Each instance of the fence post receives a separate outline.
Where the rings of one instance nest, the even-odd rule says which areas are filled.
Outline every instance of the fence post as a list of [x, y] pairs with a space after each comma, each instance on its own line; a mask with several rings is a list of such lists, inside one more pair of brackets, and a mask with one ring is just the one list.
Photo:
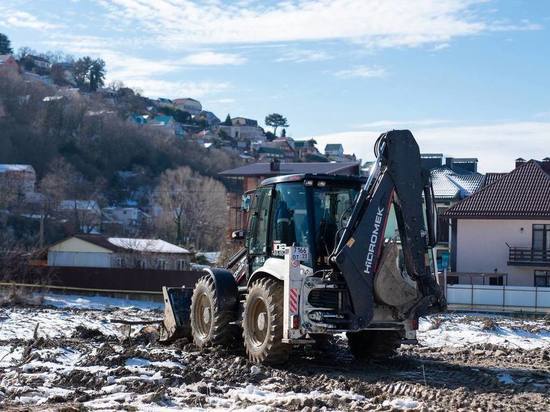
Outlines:
[[506, 294], [506, 286], [504, 285], [502, 285], [503, 289], [503, 294], [502, 299], [503, 297], [502, 306], [504, 310], [506, 306], [505, 302]]
[[475, 308], [474, 307], [474, 288], [472, 276], [470, 274], [471, 291], [471, 309]]
[[537, 312], [538, 306], [538, 289], [539, 289], [536, 285], [535, 288], [535, 312]]
[[446, 300], [448, 296], [447, 283], [447, 268], [445, 268], [443, 273], [444, 275], [444, 293]]

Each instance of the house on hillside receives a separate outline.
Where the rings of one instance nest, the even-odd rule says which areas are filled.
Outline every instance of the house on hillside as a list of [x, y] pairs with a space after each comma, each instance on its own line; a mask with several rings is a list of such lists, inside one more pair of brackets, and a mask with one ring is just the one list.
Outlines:
[[178, 109], [189, 113], [193, 116], [198, 115], [202, 110], [202, 106], [200, 102], [194, 99], [190, 98], [180, 98], [172, 100], [173, 105]]
[[159, 239], [143, 239], [108, 237], [100, 235], [85, 235], [79, 234], [54, 244], [47, 249], [47, 264], [51, 267], [78, 267], [101, 268], [123, 268], [169, 270], [188, 270], [190, 266], [190, 260], [191, 254], [188, 250]]
[[213, 112], [202, 110], [199, 114], [195, 116], [195, 120], [199, 121], [204, 120], [204, 121], [208, 127], [217, 127], [220, 125], [221, 121]]
[[172, 116], [166, 115], [157, 115], [147, 121], [147, 125], [152, 127], [159, 128], [177, 136], [185, 136], [185, 130], [184, 126], [177, 122], [175, 120]]
[[48, 69], [52, 66], [51, 65], [50, 61], [46, 57], [34, 55], [28, 55], [23, 58], [27, 61], [30, 61], [34, 67], [35, 67], [43, 69]]
[[278, 147], [276, 147], [263, 145], [257, 149], [257, 153], [259, 161], [266, 160], [274, 160], [272, 159], [283, 160], [286, 156], [284, 150]]
[[515, 170], [494, 179], [472, 195], [450, 207], [443, 215], [452, 221], [451, 266], [452, 272], [448, 279], [448, 283], [484, 283], [494, 285], [503, 285], [550, 287], [550, 158], [546, 158], [542, 161], [518, 159]]
[[36, 177], [36, 173], [34, 169], [31, 165], [19, 164], [0, 164], [0, 192], [4, 194], [9, 192], [21, 198], [25, 198], [31, 196], [35, 193]]
[[307, 163], [283, 163], [275, 159], [269, 162], [264, 162], [252, 163], [233, 169], [223, 171], [218, 174], [224, 181], [228, 189], [227, 199], [228, 203], [229, 223], [228, 228], [229, 234], [233, 231], [243, 229], [246, 224], [246, 215], [241, 208], [242, 198], [243, 194], [256, 188], [262, 180], [271, 177], [282, 175], [314, 173], [319, 174], [350, 175], [359, 175], [360, 162], [354, 162], [332, 163], [327, 162]]
[[220, 123], [219, 130], [235, 140], [249, 140], [253, 142], [261, 141], [261, 142], [265, 141], [265, 137], [264, 130], [258, 126], [258, 122], [255, 120], [242, 117], [236, 117], [231, 119], [231, 125]]
[[334, 161], [341, 161], [343, 160], [344, 152], [343, 145], [341, 144], [327, 144], [325, 147], [325, 155], [329, 160]]
[[99, 233], [101, 229], [101, 224], [102, 216], [101, 209], [98, 203], [94, 200], [67, 199], [60, 202], [56, 212], [58, 218], [73, 226], [69, 229], [79, 231], [86, 233]]
[[257, 153], [260, 160], [267, 159], [275, 159], [283, 160], [292, 161], [296, 159], [296, 153], [294, 149], [294, 142], [291, 138], [281, 137], [269, 142], [265, 142], [260, 145], [257, 149]]
[[307, 161], [312, 156], [322, 156], [318, 150], [316, 146], [317, 142], [313, 139], [307, 140], [298, 140], [294, 141], [294, 147], [298, 160]]
[[161, 107], [165, 107], [172, 108], [174, 107], [173, 101], [167, 98], [163, 98], [159, 97], [155, 102], [156, 102], [157, 106]]
[[[295, 142], [293, 138], [289, 137], [278, 137], [269, 143], [281, 149], [285, 152], [285, 158], [289, 160], [296, 160], [296, 155]], [[268, 142], [264, 144], [269, 144]]]
[[137, 234], [149, 224], [151, 220], [151, 216], [140, 209], [136, 207], [107, 207], [102, 209], [102, 221], [101, 223], [102, 233], [125, 234]]

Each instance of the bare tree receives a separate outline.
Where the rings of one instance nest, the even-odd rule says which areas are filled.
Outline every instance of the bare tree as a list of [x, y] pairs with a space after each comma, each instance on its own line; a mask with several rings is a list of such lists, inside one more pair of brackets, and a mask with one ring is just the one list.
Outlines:
[[41, 199], [39, 245], [42, 248], [44, 244], [44, 236], [45, 226], [48, 220], [58, 208], [62, 200], [68, 195], [70, 188], [75, 185], [78, 180], [78, 173], [73, 167], [62, 158], [57, 158], [49, 165], [47, 174], [43, 177], [39, 183], [38, 188], [41, 195]]
[[162, 175], [155, 193], [155, 199], [162, 211], [157, 219], [157, 227], [168, 235], [172, 234], [177, 243], [192, 245], [198, 248], [215, 248], [219, 247], [224, 238], [223, 234], [226, 217], [226, 192], [224, 186], [219, 182], [211, 178], [204, 177], [187, 167], [181, 167], [174, 170], [168, 170]]

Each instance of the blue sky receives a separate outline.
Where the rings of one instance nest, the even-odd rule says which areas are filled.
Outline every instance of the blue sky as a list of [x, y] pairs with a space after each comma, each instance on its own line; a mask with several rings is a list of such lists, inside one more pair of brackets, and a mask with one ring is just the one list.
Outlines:
[[545, 0], [292, 0], [284, 2], [247, 0], [235, 1], [207, 0], [1, 0], [0, 5], [0, 31], [9, 36], [15, 49], [26, 45], [39, 51], [59, 50], [75, 56], [88, 55], [101, 57], [107, 62], [108, 80], [119, 80], [151, 97], [195, 97], [222, 119], [229, 113], [263, 120], [267, 113], [279, 112], [287, 117], [291, 126], [287, 133], [297, 138], [315, 137], [321, 146], [330, 141], [343, 143], [347, 152], [354, 152], [364, 159], [372, 158], [372, 143], [379, 133], [391, 128], [411, 128], [424, 152], [442, 152], [448, 155], [478, 157], [481, 171], [502, 171], [512, 169], [514, 157], [541, 158], [550, 155], [550, 2]]

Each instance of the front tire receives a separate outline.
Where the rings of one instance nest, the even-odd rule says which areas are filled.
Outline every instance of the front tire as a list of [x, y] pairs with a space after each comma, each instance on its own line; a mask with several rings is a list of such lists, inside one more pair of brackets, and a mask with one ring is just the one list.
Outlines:
[[287, 362], [290, 352], [290, 345], [282, 342], [283, 336], [283, 286], [281, 282], [271, 278], [263, 278], [254, 282], [250, 287], [245, 301], [242, 324], [243, 330], [244, 345], [250, 361], [255, 363], [278, 364]]
[[224, 300], [219, 298], [219, 294], [215, 287], [215, 283], [211, 276], [207, 275], [200, 278], [197, 282], [194, 289], [191, 301], [190, 321], [191, 325], [191, 331], [194, 343], [201, 349], [208, 346], [223, 345], [228, 345], [234, 338], [233, 327], [230, 323], [234, 321], [235, 315], [231, 308], [226, 308], [222, 306]]
[[349, 348], [355, 358], [361, 360], [365, 360], [375, 358], [386, 358], [394, 355], [396, 350], [401, 345], [401, 337], [398, 331], [370, 330], [364, 330], [366, 331], [352, 332], [348, 332], [347, 335]]

